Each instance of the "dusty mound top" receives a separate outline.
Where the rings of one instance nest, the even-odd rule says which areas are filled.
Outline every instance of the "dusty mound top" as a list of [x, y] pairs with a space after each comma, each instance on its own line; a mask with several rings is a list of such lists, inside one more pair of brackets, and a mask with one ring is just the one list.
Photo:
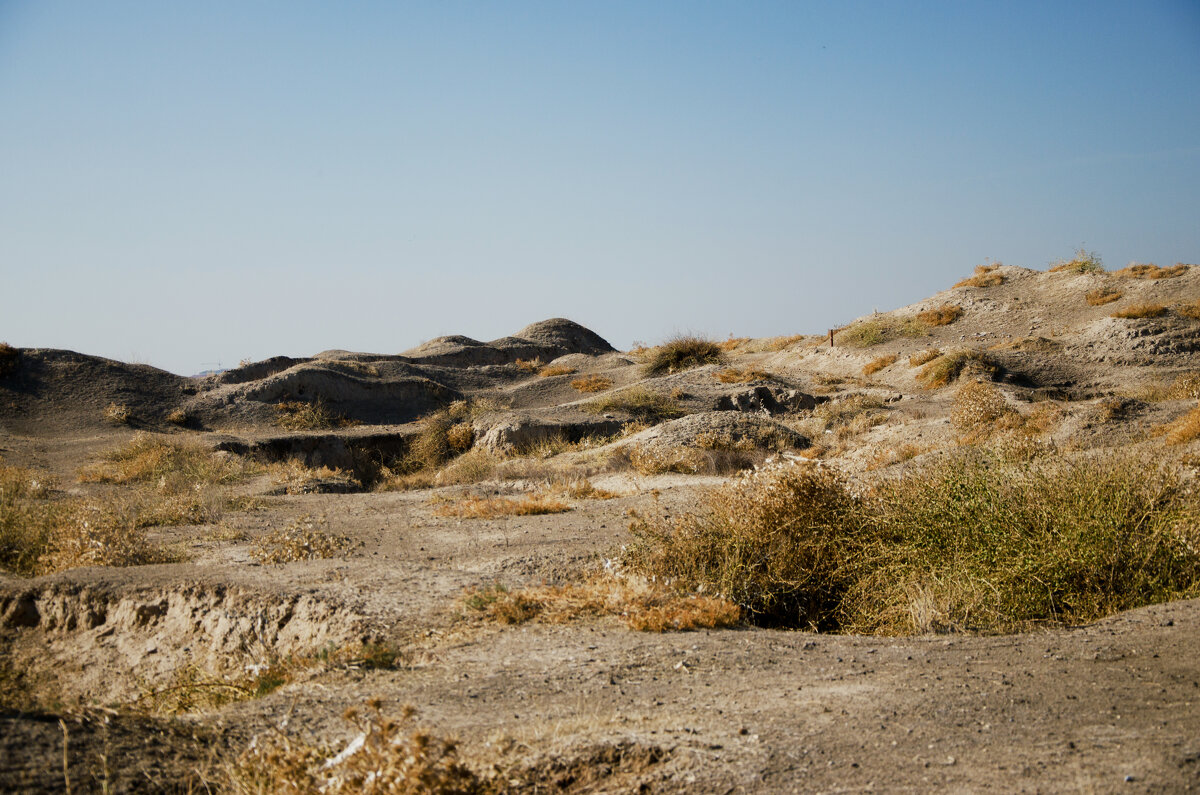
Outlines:
[[582, 353], [592, 355], [607, 353], [615, 350], [607, 341], [588, 329], [567, 319], [556, 318], [529, 325], [515, 334], [485, 343], [468, 337], [457, 335], [439, 337], [404, 353], [406, 357], [417, 363], [460, 367], [510, 364], [520, 359], [548, 361], [565, 355]]

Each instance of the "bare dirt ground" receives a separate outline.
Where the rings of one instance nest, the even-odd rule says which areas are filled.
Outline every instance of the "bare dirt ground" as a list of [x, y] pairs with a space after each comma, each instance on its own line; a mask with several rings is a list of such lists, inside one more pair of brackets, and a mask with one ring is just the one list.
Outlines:
[[[177, 562], [143, 566], [73, 568], [32, 578], [0, 572], [0, 790], [71, 791], [198, 791], [222, 786], [231, 760], [260, 738], [286, 734], [337, 751], [359, 732], [342, 714], [375, 698], [390, 712], [413, 704], [421, 726], [458, 739], [461, 759], [478, 771], [503, 771], [492, 784], [514, 792], [1194, 791], [1200, 788], [1200, 599], [1147, 606], [1084, 626], [1053, 626], [1013, 635], [852, 636], [756, 627], [658, 633], [633, 631], [617, 616], [503, 625], [479, 620], [463, 603], [469, 589], [565, 583], [598, 568], [627, 541], [630, 510], [669, 515], [694, 510], [700, 495], [734, 476], [716, 469], [648, 474], [628, 464], [628, 449], [698, 450], [697, 434], [752, 417], [787, 429], [796, 453], [826, 461], [855, 478], [886, 477], [958, 446], [950, 389], [926, 389], [909, 357], [931, 348], [985, 351], [995, 383], [1020, 415], [1052, 414], [1037, 443], [1073, 449], [1161, 446], [1152, 431], [1195, 407], [1197, 396], [1170, 393], [1170, 385], [1197, 369], [1200, 323], [1185, 310], [1200, 299], [1200, 267], [1163, 280], [1068, 272], [1043, 273], [1002, 266], [1003, 284], [947, 290], [919, 304], [850, 323], [831, 348], [825, 336], [728, 342], [725, 362], [649, 379], [636, 355], [616, 352], [594, 333], [565, 321], [547, 321], [492, 343], [446, 337], [397, 356], [328, 352], [306, 360], [272, 359], [200, 381], [63, 351], [23, 350], [16, 371], [0, 377], [0, 453], [4, 463], [50, 473], [65, 499], [127, 488], [78, 481], [79, 468], [141, 433], [199, 442], [222, 453], [338, 469], [343, 481], [379, 476], [379, 463], [412, 447], [424, 415], [457, 399], [478, 400], [486, 408], [472, 415], [474, 446], [516, 463], [503, 477], [390, 491], [320, 492], [338, 477], [313, 478], [310, 493], [286, 493], [275, 474], [261, 474], [227, 487], [255, 503], [201, 523], [149, 527], [145, 541], [174, 551]], [[254, 666], [367, 642], [397, 651], [387, 666], [324, 661], [261, 696], [164, 709], [170, 687], [189, 693]], [[464, 518], [439, 515], [440, 500], [526, 493], [559, 471], [586, 477], [614, 499], [569, 498], [570, 511], [547, 515]], [[349, 541], [335, 557], [270, 564], [255, 558], [255, 542], [273, 530], [306, 523]], [[587, 401], [639, 387], [670, 397], [682, 412], [716, 418], [623, 428], [643, 418], [620, 407], [589, 411]], [[320, 399], [355, 426], [290, 432], [275, 425], [277, 403]], [[917, 328], [905, 322], [946, 304], [962, 310], [952, 323]], [[1159, 317], [1119, 319], [1112, 312], [1139, 302], [1165, 305]], [[610, 379], [608, 390], [583, 394], [570, 384], [585, 374]], [[728, 384], [713, 376], [730, 368], [761, 371], [765, 377]], [[1089, 305], [1084, 294], [1106, 287], [1123, 294], [1110, 304]], [[882, 337], [859, 347], [849, 337], [866, 323]], [[122, 425], [103, 419], [113, 403], [128, 410]], [[572, 371], [539, 377], [534, 361]], [[596, 446], [569, 443], [595, 434], [614, 438]], [[863, 367], [890, 355], [897, 358], [865, 376]]]

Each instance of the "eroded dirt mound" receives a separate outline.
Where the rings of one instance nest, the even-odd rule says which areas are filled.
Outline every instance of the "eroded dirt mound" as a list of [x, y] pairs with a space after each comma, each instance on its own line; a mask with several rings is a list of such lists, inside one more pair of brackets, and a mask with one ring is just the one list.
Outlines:
[[765, 416], [728, 411], [716, 411], [694, 414], [664, 423], [633, 435], [621, 444], [667, 450], [679, 448], [728, 449], [745, 446], [761, 449], [801, 449], [810, 446], [810, 440], [802, 434], [777, 421]]
[[465, 336], [449, 336], [436, 338], [403, 354], [415, 362], [448, 366], [477, 366], [510, 364], [520, 359], [547, 361], [569, 354], [581, 353], [595, 355], [613, 352], [612, 346], [593, 332], [569, 320], [558, 318], [529, 325], [514, 335], [484, 343]]

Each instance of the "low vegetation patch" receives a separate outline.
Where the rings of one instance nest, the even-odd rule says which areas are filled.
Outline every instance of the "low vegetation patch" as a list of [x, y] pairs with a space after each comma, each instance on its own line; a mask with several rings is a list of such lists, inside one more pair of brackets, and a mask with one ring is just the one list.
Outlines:
[[973, 276], [958, 282], [952, 287], [957, 288], [963, 288], [967, 287], [984, 288], [999, 286], [1005, 282], [1006, 277], [998, 271], [999, 264], [993, 264], [976, 266]]
[[910, 366], [914, 367], [924, 365], [936, 359], [942, 355], [942, 351], [936, 348], [932, 348], [917, 353], [910, 356], [908, 360]]
[[898, 356], [893, 354], [878, 357], [874, 359], [862, 368], [863, 376], [870, 376], [880, 371], [893, 364], [898, 360]]
[[1200, 407], [1196, 407], [1181, 417], [1161, 428], [1160, 432], [1164, 434], [1167, 442], [1173, 445], [1185, 444], [1200, 438]]
[[676, 400], [641, 386], [635, 386], [588, 402], [582, 406], [587, 411], [594, 414], [603, 414], [615, 412], [621, 412], [631, 415], [636, 419], [652, 423], [657, 423], [682, 416], [686, 413]]
[[19, 363], [20, 355], [20, 351], [6, 342], [0, 342], [0, 377], [5, 377], [15, 372]]
[[286, 401], [275, 404], [276, 415], [274, 422], [277, 426], [289, 430], [318, 430], [352, 426], [360, 423], [332, 411], [321, 397], [313, 401]]
[[1007, 403], [1001, 390], [989, 382], [969, 381], [958, 388], [954, 397], [951, 416], [951, 424], [960, 435], [960, 440], [966, 443], [978, 441], [998, 431], [1015, 429], [1022, 421], [1020, 414]]
[[597, 374], [589, 374], [576, 379], [571, 382], [571, 386], [579, 392], [588, 393], [592, 393], [604, 391], [610, 389], [613, 385], [613, 381], [609, 378], [605, 376]]
[[836, 333], [835, 340], [838, 345], [860, 348], [868, 347], [904, 337], [921, 337], [927, 334], [928, 326], [916, 318], [894, 319], [888, 317], [857, 322]]
[[518, 370], [531, 373], [537, 372], [543, 365], [540, 358], [536, 358], [529, 360], [518, 359], [513, 363]]
[[1117, 311], [1112, 314], [1113, 318], [1134, 319], [1138, 319], [1155, 318], [1163, 316], [1168, 312], [1164, 305], [1151, 303], [1138, 303]]
[[1095, 252], [1090, 252], [1081, 247], [1077, 249], [1073, 257], [1069, 260], [1058, 260], [1052, 263], [1047, 272], [1052, 273], [1067, 273], [1080, 274], [1105, 272], [1101, 259]]
[[928, 326], [935, 327], [948, 325], [959, 319], [963, 315], [963, 310], [960, 306], [951, 304], [944, 304], [937, 308], [921, 312], [917, 316], [917, 320]]
[[149, 433], [139, 433], [128, 442], [103, 454], [100, 461], [82, 467], [79, 476], [80, 482], [120, 484], [152, 484], [161, 493], [179, 494], [197, 490], [198, 486], [234, 483], [263, 470], [259, 466], [235, 456], [214, 452], [197, 443]]
[[511, 591], [498, 583], [469, 591], [464, 595], [463, 604], [468, 613], [493, 622], [510, 625], [521, 624], [534, 620], [546, 623], [565, 623], [576, 620], [609, 616], [621, 616], [629, 627], [639, 631], [662, 632], [732, 627], [742, 622], [741, 608], [727, 600], [696, 594], [681, 595], [660, 586], [601, 575], [580, 583], [552, 586], [538, 586]]
[[1093, 306], [1098, 306], [1108, 304], [1120, 299], [1124, 295], [1123, 291], [1105, 287], [1090, 291], [1085, 296], [1087, 304]]
[[674, 337], [646, 353], [645, 371], [648, 375], [657, 376], [674, 373], [710, 364], [720, 364], [724, 362], [724, 355], [721, 344], [708, 339], [692, 335], [683, 335]]
[[1200, 300], [1178, 305], [1177, 310], [1180, 315], [1195, 320], [1200, 320]]
[[926, 388], [931, 389], [944, 387], [957, 380], [964, 371], [973, 371], [990, 376], [999, 370], [998, 365], [986, 354], [980, 351], [969, 349], [957, 349], [944, 354], [926, 363], [918, 373], [917, 378]]
[[434, 514], [443, 517], [479, 519], [491, 519], [507, 516], [541, 515], [567, 512], [572, 509], [568, 503], [553, 495], [537, 493], [516, 497], [471, 495], [455, 499], [439, 499], [435, 501]]
[[262, 564], [280, 564], [303, 560], [322, 559], [343, 556], [356, 546], [348, 536], [331, 532], [327, 529], [325, 517], [305, 516], [282, 528], [278, 528], [262, 535], [252, 545], [250, 555]]
[[935, 631], [1009, 631], [1042, 622], [1084, 622], [1141, 605], [1200, 593], [1200, 548], [1196, 522], [1197, 498], [1174, 468], [1159, 462], [1117, 454], [1104, 458], [1043, 458], [1017, 462], [973, 451], [952, 460], [910, 470], [871, 489], [855, 486], [827, 468], [813, 465], [752, 473], [731, 486], [709, 492], [696, 511], [676, 517], [636, 515], [630, 527], [636, 541], [626, 547], [623, 563], [630, 571], [669, 584], [679, 593], [702, 593], [736, 602], [755, 623], [838, 631], [895, 634]]
[[575, 374], [576, 368], [563, 365], [547, 365], [538, 370], [538, 375], [543, 378]]
[[1130, 265], [1115, 272], [1117, 277], [1155, 280], [1179, 277], [1186, 273], [1189, 266], [1180, 263], [1168, 268], [1163, 268], [1153, 264], [1131, 263]]
[[113, 402], [106, 406], [102, 413], [104, 420], [108, 423], [114, 425], [129, 425], [133, 420], [133, 416], [131, 411], [126, 405]]
[[773, 377], [768, 373], [756, 368], [751, 367], [742, 369], [732, 368], [728, 368], [714, 372], [713, 375], [715, 379], [722, 383], [748, 383], [769, 380]]

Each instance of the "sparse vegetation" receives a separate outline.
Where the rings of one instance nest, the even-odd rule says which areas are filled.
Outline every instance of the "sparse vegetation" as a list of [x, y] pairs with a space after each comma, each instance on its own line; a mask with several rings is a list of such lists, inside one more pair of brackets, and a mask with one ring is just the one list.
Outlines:
[[1153, 264], [1131, 263], [1130, 265], [1115, 272], [1117, 277], [1155, 280], [1173, 278], [1184, 275], [1187, 271], [1189, 266], [1182, 264], [1177, 264], [1171, 267], [1163, 268]]
[[674, 337], [646, 353], [645, 371], [648, 375], [657, 376], [674, 373], [710, 364], [720, 364], [724, 362], [724, 354], [720, 344], [704, 338], [692, 335], [683, 335]]
[[1181, 316], [1196, 320], [1200, 320], [1200, 300], [1195, 301], [1179, 305], [1176, 310]]
[[1200, 586], [1200, 560], [1194, 520], [1197, 499], [1170, 467], [1126, 456], [1013, 462], [975, 453], [944, 463], [912, 470], [865, 493], [827, 468], [811, 466], [757, 472], [724, 489], [709, 492], [698, 511], [675, 517], [635, 516], [631, 529], [636, 541], [627, 548], [624, 563], [632, 571], [672, 584], [681, 593], [702, 592], [735, 601], [756, 623], [882, 634], [954, 630], [1001, 631], [1045, 621], [1081, 622], [1135, 606], [1195, 594]]
[[1050, 264], [1048, 272], [1053, 273], [1067, 273], [1080, 274], [1105, 272], [1099, 255], [1094, 252], [1090, 252], [1081, 247], [1077, 249], [1072, 259], [1068, 260], [1058, 260]]
[[1185, 444], [1200, 438], [1200, 405], [1162, 428], [1159, 431], [1164, 434], [1167, 442], [1173, 445]]
[[654, 423], [682, 416], [686, 413], [676, 400], [641, 386], [635, 386], [588, 402], [582, 407], [587, 411], [594, 414], [602, 414], [614, 412], [621, 412], [631, 415], [636, 419]]
[[868, 347], [904, 337], [918, 337], [925, 336], [928, 330], [927, 326], [917, 318], [893, 319], [888, 317], [857, 322], [835, 333], [835, 340], [838, 345], [860, 348]]
[[893, 354], [878, 357], [874, 359], [862, 368], [862, 372], [864, 376], [870, 376], [878, 372], [895, 363], [898, 359], [897, 355]]
[[533, 373], [538, 371], [543, 365], [540, 358], [535, 358], [531, 360], [525, 360], [518, 358], [514, 363], [516, 368], [523, 372]]
[[1002, 392], [991, 383], [979, 381], [970, 381], [961, 385], [956, 391], [953, 403], [951, 418], [952, 425], [960, 435], [962, 441], [969, 442], [976, 441], [1000, 430], [1016, 428], [1021, 422], [1020, 414], [1007, 403]]
[[286, 401], [275, 404], [276, 416], [274, 421], [277, 426], [289, 430], [318, 430], [352, 426], [358, 423], [332, 411], [322, 397], [312, 401]]
[[168, 422], [176, 425], [183, 426], [187, 425], [191, 420], [190, 416], [184, 409], [175, 409], [167, 414], [166, 419]]
[[5, 377], [13, 373], [16, 369], [19, 363], [20, 355], [20, 351], [6, 342], [0, 342], [0, 377]]
[[479, 519], [490, 519], [506, 516], [522, 516], [561, 513], [571, 510], [571, 506], [559, 498], [546, 494], [529, 494], [519, 497], [489, 496], [470, 495], [457, 499], [440, 499], [435, 502], [434, 512], [436, 516]]
[[571, 386], [579, 392], [590, 393], [604, 391], [613, 387], [613, 381], [609, 378], [605, 376], [597, 374], [588, 374], [572, 381]]
[[198, 486], [233, 483], [249, 475], [262, 471], [257, 465], [232, 455], [212, 452], [200, 444], [148, 433], [138, 433], [128, 442], [103, 454], [100, 461], [83, 466], [78, 477], [82, 482], [120, 484], [152, 484], [160, 494], [180, 494], [196, 491]]
[[958, 288], [972, 287], [979, 288], [985, 288], [997, 286], [1004, 283], [1007, 278], [1001, 273], [997, 271], [1000, 263], [976, 266], [973, 276], [956, 283], [953, 287]]
[[957, 380], [964, 371], [973, 371], [990, 376], [999, 370], [998, 365], [983, 352], [970, 349], [957, 349], [944, 354], [933, 360], [926, 363], [918, 373], [916, 378], [928, 389], [942, 388]]
[[917, 353], [910, 356], [908, 360], [910, 366], [914, 367], [924, 365], [936, 359], [942, 355], [942, 351], [936, 348], [932, 348]]
[[742, 369], [728, 368], [714, 372], [713, 377], [722, 383], [748, 383], [759, 381], [769, 380], [773, 377], [768, 373], [753, 367]]
[[1113, 318], [1134, 319], [1141, 319], [1161, 317], [1167, 313], [1166, 307], [1160, 304], [1148, 303], [1138, 303], [1117, 311], [1112, 314]]
[[543, 367], [538, 371], [538, 375], [543, 378], [574, 374], [576, 372], [576, 368], [563, 365], [548, 365]]
[[284, 527], [273, 530], [259, 537], [251, 547], [251, 555], [262, 564], [280, 564], [304, 560], [329, 558], [343, 556], [353, 549], [354, 544], [348, 536], [328, 531], [324, 517], [305, 516]]
[[1098, 306], [1108, 304], [1120, 299], [1124, 295], [1123, 291], [1118, 290], [1111, 288], [1105, 287], [1090, 291], [1085, 296], [1087, 304], [1093, 306]]
[[961, 306], [950, 304], [944, 304], [937, 308], [921, 312], [917, 316], [917, 320], [928, 326], [935, 327], [948, 325], [959, 319], [963, 313]]

